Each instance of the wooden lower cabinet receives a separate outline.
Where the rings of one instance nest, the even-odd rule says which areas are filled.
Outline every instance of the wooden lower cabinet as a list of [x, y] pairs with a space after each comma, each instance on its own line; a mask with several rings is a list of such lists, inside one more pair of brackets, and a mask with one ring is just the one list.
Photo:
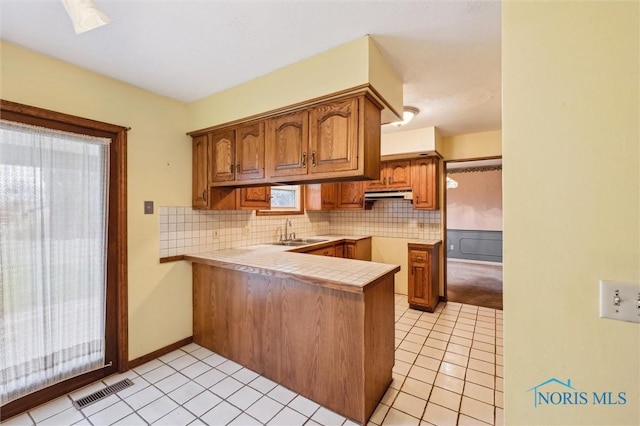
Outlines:
[[193, 330], [194, 342], [238, 363], [303, 396], [360, 424], [366, 424], [391, 382], [394, 362], [394, 271], [377, 279], [358, 291], [331, 288], [303, 277], [263, 275], [193, 262]]
[[309, 254], [326, 256], [330, 256], [334, 257], [335, 255], [335, 249], [333, 245], [329, 246], [315, 249], [314, 250], [306, 251], [303, 253]]
[[439, 260], [438, 253], [440, 242], [432, 244], [418, 243], [409, 243], [408, 248], [408, 265], [409, 269], [408, 276], [408, 301], [411, 308], [430, 312], [434, 312], [439, 300]]
[[329, 256], [358, 260], [371, 261], [372, 253], [372, 241], [371, 237], [354, 240], [341, 240], [334, 242], [324, 243], [320, 245], [316, 245], [311, 248], [304, 247], [293, 250], [291, 250], [300, 253]]

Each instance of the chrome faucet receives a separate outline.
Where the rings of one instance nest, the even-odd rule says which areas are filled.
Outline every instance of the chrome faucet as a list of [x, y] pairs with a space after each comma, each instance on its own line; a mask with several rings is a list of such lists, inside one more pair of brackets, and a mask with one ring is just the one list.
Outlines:
[[288, 233], [288, 227], [293, 225], [291, 223], [291, 222], [289, 218], [286, 218], [285, 221], [285, 225], [284, 240], [281, 235], [281, 240], [286, 241], [287, 241], [291, 238], [290, 237]]

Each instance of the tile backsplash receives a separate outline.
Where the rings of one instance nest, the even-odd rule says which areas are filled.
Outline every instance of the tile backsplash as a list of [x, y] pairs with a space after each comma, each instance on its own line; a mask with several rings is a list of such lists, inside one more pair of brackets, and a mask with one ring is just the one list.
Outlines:
[[256, 216], [255, 211], [208, 211], [194, 210], [190, 207], [159, 207], [159, 254], [160, 258], [192, 253], [197, 253], [277, 241], [284, 230], [285, 217], [291, 220], [290, 232], [295, 232], [296, 237], [307, 237], [325, 234], [364, 235], [404, 238], [431, 239], [440, 239], [440, 212], [413, 210], [411, 203], [405, 200], [382, 200], [375, 202], [372, 210], [364, 211], [353, 211], [307, 212], [303, 215], [275, 216]]

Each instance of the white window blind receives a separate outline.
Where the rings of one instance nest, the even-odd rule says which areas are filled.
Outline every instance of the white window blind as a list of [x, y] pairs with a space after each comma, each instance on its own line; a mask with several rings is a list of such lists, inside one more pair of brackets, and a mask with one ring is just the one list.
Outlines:
[[0, 120], [0, 325], [0, 402], [4, 404], [45, 387], [104, 365], [105, 341], [106, 256], [107, 238], [109, 139], [80, 135]]

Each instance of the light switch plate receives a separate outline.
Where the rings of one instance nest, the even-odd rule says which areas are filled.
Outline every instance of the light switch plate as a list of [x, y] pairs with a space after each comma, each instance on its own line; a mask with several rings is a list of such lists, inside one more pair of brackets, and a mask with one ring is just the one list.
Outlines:
[[153, 201], [144, 201], [144, 214], [153, 214], [154, 212], [154, 205]]
[[632, 322], [640, 323], [640, 284], [635, 284], [601, 280], [600, 283], [600, 317]]

